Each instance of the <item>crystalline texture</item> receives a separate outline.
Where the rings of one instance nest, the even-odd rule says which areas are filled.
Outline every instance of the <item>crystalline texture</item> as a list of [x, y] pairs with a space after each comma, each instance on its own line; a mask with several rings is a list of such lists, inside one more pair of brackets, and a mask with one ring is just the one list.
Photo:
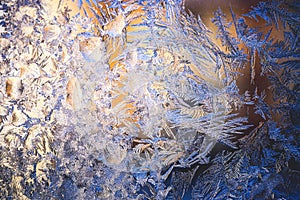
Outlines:
[[[237, 37], [229, 32], [230, 27], [221, 9], [217, 10], [212, 21], [218, 28], [217, 35], [225, 49], [216, 45], [208, 29], [199, 18], [183, 10], [183, 2], [177, 0], [155, 1], [84, 0], [51, 2], [34, 0], [30, 1], [17, 0], [1, 3], [1, 8], [4, 12], [1, 27], [0, 106], [0, 196], [9, 199], [159, 199], [182, 199], [188, 191], [194, 199], [214, 199], [234, 198], [238, 199], [263, 198], [273, 195], [284, 197], [297, 193], [283, 190], [280, 185], [292, 174], [286, 163], [299, 161], [299, 151], [296, 133], [300, 126], [295, 117], [299, 101], [297, 76], [289, 76], [299, 72], [297, 67], [299, 48], [298, 34], [299, 22], [297, 13], [291, 14], [274, 1], [269, 5], [260, 3], [248, 13], [248, 17], [260, 16], [270, 24], [275, 23], [277, 29], [280, 25], [279, 19], [282, 15], [283, 26], [289, 26], [288, 32], [284, 33], [285, 42], [272, 42], [270, 30], [264, 34], [253, 28], [249, 28], [243, 18], [237, 18], [232, 10], [231, 16]], [[237, 83], [237, 71], [250, 65], [252, 84], [257, 77], [255, 73], [256, 54], [260, 59], [262, 75], [267, 74], [274, 94], [274, 103], [267, 102], [265, 93], [257, 90], [240, 95]], [[251, 131], [246, 117], [238, 113], [242, 104], [262, 118], [260, 124]], [[215, 153], [222, 144], [235, 153], [229, 153], [225, 150]], [[275, 121], [279, 114], [283, 121]], [[208, 170], [202, 170], [201, 166], [207, 166]], [[71, 11], [68, 6], [73, 6]]]

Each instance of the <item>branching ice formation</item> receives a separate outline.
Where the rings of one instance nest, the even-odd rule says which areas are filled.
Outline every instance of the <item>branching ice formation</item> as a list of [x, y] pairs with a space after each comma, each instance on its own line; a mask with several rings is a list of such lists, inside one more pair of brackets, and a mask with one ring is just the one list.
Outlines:
[[[299, 194], [299, 170], [294, 167], [299, 165], [299, 15], [299, 4], [273, 1], [269, 3], [261, 2], [243, 17], [238, 18], [232, 10], [228, 19], [219, 8], [212, 21], [218, 28], [217, 37], [225, 48], [219, 47], [215, 44], [212, 34], [199, 18], [183, 10], [182, 2], [178, 0], [127, 1], [113, 0], [75, 0], [79, 14], [74, 14], [70, 8], [64, 6], [63, 0], [54, 5], [47, 1], [33, 0], [15, 0], [0, 2], [2, 12], [1, 27], [0, 106], [0, 196], [6, 199], [185, 199], [189, 195], [194, 199], [256, 199], [260, 198], [295, 199]], [[237, 85], [238, 70], [251, 66], [251, 84], [255, 83], [257, 62], [260, 62], [260, 76], [269, 77], [271, 94], [257, 90], [241, 95]], [[252, 109], [261, 122], [253, 128], [239, 111], [243, 106]], [[247, 26], [247, 20], [258, 16], [266, 21], [267, 32]], [[274, 31], [285, 33], [282, 41], [272, 39]], [[231, 35], [229, 31], [231, 24], [235, 26], [236, 36]], [[225, 145], [227, 149], [214, 153], [220, 144]], [[266, 100], [273, 96], [272, 102]]]

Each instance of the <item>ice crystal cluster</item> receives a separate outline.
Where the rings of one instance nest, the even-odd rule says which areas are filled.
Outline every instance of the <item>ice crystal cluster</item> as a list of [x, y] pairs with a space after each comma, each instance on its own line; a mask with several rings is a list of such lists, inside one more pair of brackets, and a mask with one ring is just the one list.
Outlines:
[[[299, 80], [300, 46], [299, 32], [300, 26], [300, 3], [275, 1], [261, 2], [244, 16], [236, 16], [233, 12], [227, 17], [219, 8], [212, 21], [218, 29], [217, 36], [205, 26], [200, 18], [184, 10], [183, 2], [179, 0], [92, 0], [60, 1], [56, 3], [45, 0], [5, 0], [0, 2], [0, 46], [1, 50], [0, 83], [0, 199], [295, 199], [299, 198], [299, 126]], [[247, 91], [240, 91], [237, 82], [241, 69], [249, 69], [251, 77]], [[253, 88], [257, 77], [265, 77], [269, 85], [266, 92]], [[263, 27], [251, 27], [246, 21], [260, 19], [266, 22]], [[251, 112], [260, 122], [251, 124], [247, 119]], [[68, 7], [68, 3], [77, 3], [77, 14]], [[216, 45], [215, 36], [223, 46]], [[229, 32], [232, 27], [235, 33]]]

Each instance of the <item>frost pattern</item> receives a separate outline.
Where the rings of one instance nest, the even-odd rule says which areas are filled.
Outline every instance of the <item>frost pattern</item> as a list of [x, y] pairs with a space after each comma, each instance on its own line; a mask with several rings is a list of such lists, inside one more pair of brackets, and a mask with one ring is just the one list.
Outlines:
[[[299, 178], [299, 171], [293, 167], [299, 165], [299, 117], [299, 22], [299, 5], [273, 1], [269, 4], [261, 2], [246, 15], [238, 18], [232, 11], [229, 19], [218, 9], [212, 21], [218, 28], [217, 39], [221, 40], [222, 48], [213, 43], [212, 35], [199, 18], [183, 10], [180, 0], [154, 1], [75, 0], [79, 13], [75, 14], [61, 1], [54, 5], [47, 1], [31, 0], [16, 0], [0, 2], [3, 15], [1, 19], [0, 114], [0, 196], [9, 199], [183, 199], [190, 195], [194, 199], [244, 199], [297, 197], [299, 185], [295, 179]], [[236, 81], [239, 76], [238, 70], [249, 67], [252, 85], [258, 76], [255, 72], [256, 62], [260, 62], [262, 76], [268, 77], [272, 94], [256, 90], [241, 95]], [[247, 25], [245, 18], [257, 19], [257, 15], [267, 21], [266, 26], [270, 27], [266, 33]], [[243, 108], [252, 109], [261, 122], [253, 128], [239, 111]], [[271, 27], [274, 23], [278, 33], [284, 26], [284, 41], [274, 41]], [[230, 35], [229, 28], [233, 25], [237, 36]], [[220, 145], [226, 146], [227, 150], [218, 150]], [[269, 95], [273, 97], [272, 102], [267, 101]]]

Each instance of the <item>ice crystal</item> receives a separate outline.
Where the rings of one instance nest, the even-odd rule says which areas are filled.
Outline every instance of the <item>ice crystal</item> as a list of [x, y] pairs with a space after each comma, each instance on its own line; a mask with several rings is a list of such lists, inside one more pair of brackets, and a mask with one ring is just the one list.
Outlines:
[[[85, 0], [63, 1], [15, 0], [0, 2], [1, 63], [0, 70], [0, 196], [6, 199], [182, 199], [186, 198], [201, 199], [243, 199], [278, 198], [295, 199], [299, 194], [299, 135], [299, 21], [298, 4], [279, 1], [261, 2], [248, 13], [239, 18], [231, 9], [231, 15], [227, 16], [218, 8], [212, 21], [217, 28], [216, 39], [220, 40], [222, 46], [218, 46], [213, 37], [214, 33], [205, 26], [200, 18], [184, 10], [183, 2], [177, 0], [155, 1]], [[242, 95], [237, 82], [242, 69], [249, 69], [251, 78], [246, 92]], [[247, 20], [259, 16], [267, 22], [264, 30], [248, 25]], [[259, 76], [269, 79], [267, 91], [252, 88]], [[256, 117], [260, 123], [248, 123], [248, 113]], [[283, 39], [274, 40], [273, 32], [283, 35]]]

